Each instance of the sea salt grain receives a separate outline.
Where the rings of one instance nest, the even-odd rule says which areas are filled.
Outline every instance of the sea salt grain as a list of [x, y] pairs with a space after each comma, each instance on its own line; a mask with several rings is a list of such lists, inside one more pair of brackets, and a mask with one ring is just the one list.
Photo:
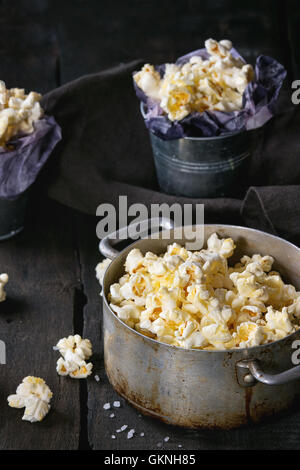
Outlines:
[[157, 447], [162, 447], [162, 443], [160, 441], [158, 444], [157, 442]]
[[178, 448], [182, 448], [182, 445], [180, 444], [179, 443]]
[[115, 416], [115, 414], [113, 413], [112, 414], [111, 413], [109, 417], [111, 418], [114, 418]]
[[94, 375], [96, 376], [94, 377], [97, 382], [101, 381], [100, 380], [99, 376], [98, 375]]
[[164, 440], [166, 442], [170, 441], [169, 440], [169, 437], [165, 437]]
[[128, 432], [127, 437], [127, 439], [131, 439], [133, 436], [135, 432], [135, 431], [136, 430], [132, 429]]
[[117, 408], [121, 407], [120, 406], [120, 401], [114, 401], [113, 406]]
[[123, 425], [123, 426], [115, 432], [119, 433], [122, 432], [128, 428], [128, 425]]
[[143, 436], [145, 435], [143, 431], [141, 434], [140, 432], [140, 436], [143, 437], [145, 437]]
[[110, 403], [106, 403], [103, 405], [103, 409], [107, 410], [110, 409]]
[[116, 439], [116, 436], [114, 435], [111, 436], [112, 439]]

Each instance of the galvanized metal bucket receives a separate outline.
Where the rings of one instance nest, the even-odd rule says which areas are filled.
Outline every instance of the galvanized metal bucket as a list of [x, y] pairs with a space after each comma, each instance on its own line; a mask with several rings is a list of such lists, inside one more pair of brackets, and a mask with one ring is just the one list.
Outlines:
[[11, 200], [0, 198], [0, 240], [5, 240], [13, 237], [23, 230], [27, 204], [28, 198], [28, 193], [27, 191], [14, 199]]
[[[174, 233], [171, 229], [168, 239], [145, 239], [135, 242], [120, 253], [113, 246], [118, 239], [118, 234], [112, 234], [101, 241], [100, 250], [103, 255], [113, 259], [104, 276], [103, 294], [104, 342], [104, 355], [106, 371], [110, 381], [117, 392], [142, 412], [174, 425], [196, 428], [206, 427], [230, 428], [256, 421], [278, 412], [290, 406], [300, 391], [300, 366], [293, 367], [291, 360], [295, 339], [300, 340], [300, 330], [279, 341], [246, 349], [237, 349], [220, 351], [188, 350], [158, 342], [141, 334], [124, 324], [114, 313], [109, 306], [108, 296], [110, 284], [117, 282], [124, 273], [124, 264], [127, 254], [133, 247], [138, 248], [144, 253], [151, 251], [157, 254], [163, 253], [169, 243], [174, 242]], [[299, 290], [300, 286], [300, 249], [281, 239], [263, 232], [243, 227], [220, 225], [204, 225], [205, 241], [214, 231], [223, 237], [232, 237], [237, 245], [235, 262], [242, 254], [271, 254], [276, 260], [275, 268]], [[164, 228], [170, 229], [171, 221], [163, 221]], [[176, 242], [184, 244], [185, 238]]]
[[[234, 197], [242, 196], [247, 186], [248, 167], [252, 152], [255, 147], [256, 137], [256, 131], [242, 131], [214, 137], [193, 138], [189, 137], [172, 140], [164, 140], [149, 132], [158, 180], [160, 188], [165, 193], [197, 198]], [[144, 106], [142, 103], [141, 110], [143, 117], [145, 117]]]

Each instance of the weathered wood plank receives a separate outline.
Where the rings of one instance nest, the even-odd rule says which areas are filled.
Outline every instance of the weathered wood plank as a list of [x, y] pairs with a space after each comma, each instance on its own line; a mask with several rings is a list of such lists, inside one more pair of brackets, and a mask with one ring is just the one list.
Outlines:
[[[76, 273], [77, 265], [74, 252], [72, 227], [67, 210], [53, 203], [49, 204], [43, 201], [39, 206], [31, 207], [31, 217], [23, 234], [14, 239], [0, 244], [0, 270], [9, 274], [10, 280], [7, 289], [9, 299], [0, 305], [0, 337], [7, 345], [7, 364], [0, 367], [0, 449], [76, 449], [79, 443], [80, 419], [79, 384], [74, 380], [58, 376], [56, 372], [56, 364], [59, 354], [52, 349], [59, 339], [73, 333], [74, 298], [78, 283]], [[52, 409], [43, 422], [32, 424], [20, 420], [24, 411], [9, 408], [6, 400], [8, 395], [15, 392], [17, 386], [27, 374], [43, 377], [53, 392]]]

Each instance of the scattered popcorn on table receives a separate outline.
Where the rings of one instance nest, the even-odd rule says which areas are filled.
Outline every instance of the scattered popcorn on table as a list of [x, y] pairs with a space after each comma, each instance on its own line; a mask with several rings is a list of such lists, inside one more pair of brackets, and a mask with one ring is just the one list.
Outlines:
[[6, 297], [5, 286], [7, 283], [9, 279], [9, 277], [6, 273], [2, 273], [1, 275], [0, 273], [0, 302], [5, 301]]
[[170, 438], [169, 437], [165, 437], [164, 440], [166, 442], [168, 442]]
[[107, 410], [110, 409], [111, 405], [110, 407], [110, 403], [107, 403], [103, 405], [103, 409]]
[[86, 363], [86, 360], [89, 359], [92, 354], [92, 349], [91, 342], [87, 339], [82, 339], [80, 335], [68, 336], [68, 338], [64, 338], [59, 341], [56, 346], [60, 353], [63, 357], [58, 360], [56, 369], [59, 375], [64, 376], [70, 375], [70, 377], [79, 379], [88, 377], [92, 372], [93, 363]]
[[141, 438], [142, 437], [146, 436], [145, 435], [144, 432], [140, 433]]
[[97, 383], [98, 382], [100, 381], [100, 379], [98, 375], [94, 375], [96, 376], [94, 377]]
[[5, 147], [9, 140], [16, 135], [23, 135], [32, 133], [34, 130], [34, 122], [41, 118], [43, 115], [43, 111], [40, 105], [41, 95], [35, 92], [31, 92], [26, 95], [24, 89], [13, 88], [11, 89], [7, 89], [5, 83], [0, 80], [0, 147]]
[[111, 436], [112, 439], [116, 439], [116, 436], [114, 435]]
[[96, 271], [96, 277], [101, 285], [103, 284], [103, 280], [105, 272], [108, 266], [110, 265], [111, 261], [110, 259], [104, 259], [102, 262], [98, 263], [95, 269]]
[[284, 283], [279, 273], [271, 270], [274, 261], [271, 256], [255, 254], [251, 257], [244, 255], [235, 267], [229, 267], [228, 258], [233, 254], [235, 247], [232, 238], [220, 239], [215, 232], [207, 240], [207, 249], [192, 253], [176, 243], [168, 246], [166, 253], [159, 256], [149, 251], [144, 255], [136, 248], [129, 252], [125, 265], [125, 273], [118, 282], [111, 285], [109, 295], [110, 307], [122, 321], [139, 332], [149, 337], [168, 344], [185, 348], [216, 350], [238, 348], [247, 348], [278, 340], [300, 328], [300, 294], [293, 286]]
[[120, 401], [115, 401], [114, 400], [113, 405], [115, 408], [119, 408], [121, 406]]
[[46, 416], [50, 409], [50, 401], [53, 394], [43, 379], [37, 377], [29, 376], [24, 378], [21, 384], [17, 387], [16, 394], [8, 396], [8, 403], [10, 407], [17, 408], [26, 408], [22, 419], [31, 422], [31, 423], [41, 421]]
[[138, 87], [152, 100], [159, 102], [160, 107], [167, 115], [171, 121], [183, 119], [191, 113], [196, 111], [201, 113], [208, 110], [216, 110], [226, 112], [236, 111], [242, 108], [243, 93], [247, 85], [254, 77], [254, 71], [251, 65], [246, 63], [240, 58], [231, 53], [232, 43], [228, 40], [222, 40], [218, 42], [212, 39], [205, 40], [205, 46], [208, 57], [204, 59], [198, 56], [192, 56], [184, 65], [166, 64], [163, 77], [149, 64], [144, 65], [140, 72], [134, 73], [134, 79]]
[[111, 418], [114, 418], [115, 416], [115, 414], [113, 413], [112, 414], [111, 413], [109, 417]]

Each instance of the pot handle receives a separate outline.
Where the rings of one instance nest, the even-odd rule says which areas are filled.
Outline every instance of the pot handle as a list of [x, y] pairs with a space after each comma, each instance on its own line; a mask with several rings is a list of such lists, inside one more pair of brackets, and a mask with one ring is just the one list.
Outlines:
[[277, 374], [271, 374], [265, 373], [262, 369], [258, 360], [256, 359], [247, 359], [239, 361], [236, 365], [237, 367], [237, 375], [239, 384], [245, 387], [254, 386], [256, 382], [260, 382], [266, 385], [271, 385], [269, 386], [286, 384], [295, 380], [300, 379], [300, 365], [289, 369]]
[[106, 236], [100, 241], [99, 248], [100, 251], [103, 256], [112, 260], [119, 255], [119, 251], [112, 247], [116, 244], [121, 240], [125, 240], [128, 236], [128, 229], [133, 230], [140, 226], [143, 224], [147, 227], [151, 227], [152, 229], [157, 228], [157, 229], [162, 228], [168, 230], [172, 230], [174, 227], [174, 222], [170, 219], [163, 217], [157, 217], [141, 221], [135, 222], [112, 233]]

